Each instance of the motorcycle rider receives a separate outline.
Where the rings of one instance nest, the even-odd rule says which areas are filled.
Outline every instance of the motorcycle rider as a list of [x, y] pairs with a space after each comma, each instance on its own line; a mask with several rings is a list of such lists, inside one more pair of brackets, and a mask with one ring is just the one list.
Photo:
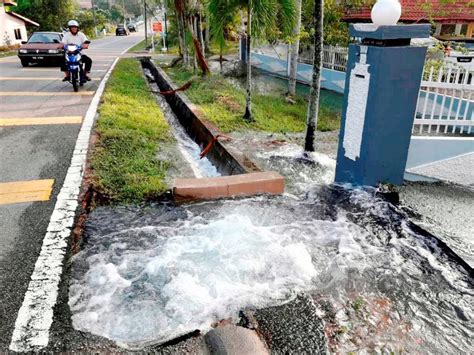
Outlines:
[[[75, 20], [70, 20], [68, 23], [69, 32], [64, 35], [62, 41], [63, 45], [73, 44], [77, 45], [82, 46], [83, 49], [87, 49], [90, 42], [87, 37], [83, 32], [79, 31], [79, 23]], [[87, 75], [91, 72], [92, 62], [91, 58], [84, 54], [82, 54], [81, 59], [85, 66], [85, 79], [89, 81], [92, 79]], [[67, 66], [64, 60], [61, 69], [65, 74], [63, 81], [70, 81], [70, 75], [67, 70]]]

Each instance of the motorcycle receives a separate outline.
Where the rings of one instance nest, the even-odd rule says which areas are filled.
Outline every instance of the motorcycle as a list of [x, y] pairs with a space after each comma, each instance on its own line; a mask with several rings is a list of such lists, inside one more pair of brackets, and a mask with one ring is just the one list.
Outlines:
[[79, 91], [78, 90], [78, 86], [83, 86], [86, 81], [87, 81], [85, 77], [84, 65], [81, 60], [82, 56], [81, 54], [82, 46], [73, 44], [68, 44], [64, 45], [66, 65], [69, 73], [69, 81], [73, 86], [75, 92]]

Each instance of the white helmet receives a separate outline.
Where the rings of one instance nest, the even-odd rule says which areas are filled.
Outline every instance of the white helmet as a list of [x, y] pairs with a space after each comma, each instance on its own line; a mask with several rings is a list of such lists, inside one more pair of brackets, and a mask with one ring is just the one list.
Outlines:
[[79, 27], [79, 23], [75, 20], [70, 20], [68, 23], [68, 27]]

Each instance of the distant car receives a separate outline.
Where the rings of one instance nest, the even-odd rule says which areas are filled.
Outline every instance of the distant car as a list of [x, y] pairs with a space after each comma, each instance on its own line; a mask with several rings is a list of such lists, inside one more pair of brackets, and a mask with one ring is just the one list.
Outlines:
[[63, 37], [62, 33], [56, 32], [34, 32], [26, 42], [22, 42], [22, 44], [18, 51], [18, 56], [23, 67], [28, 67], [30, 63], [53, 63], [59, 66], [64, 59], [64, 49], [58, 48]]
[[128, 34], [126, 28], [125, 29], [124, 25], [118, 25], [116, 29], [116, 36], [123, 36], [121, 35], [127, 36]]
[[451, 49], [449, 53], [449, 57], [446, 58], [446, 61], [453, 63], [466, 69], [471, 72], [474, 72], [474, 40], [468, 39], [458, 39], [450, 40], [450, 45]]
[[131, 32], [136, 32], [137, 30], [136, 25], [133, 23], [129, 23], [127, 26], [127, 27], [130, 33]]

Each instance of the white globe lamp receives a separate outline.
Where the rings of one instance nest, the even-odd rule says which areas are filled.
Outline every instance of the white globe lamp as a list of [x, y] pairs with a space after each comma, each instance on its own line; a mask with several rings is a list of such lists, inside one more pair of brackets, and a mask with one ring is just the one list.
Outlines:
[[396, 25], [401, 16], [401, 3], [397, 0], [378, 0], [376, 4], [372, 7], [371, 16], [372, 22], [377, 26], [385, 25], [387, 26], [392, 25]]

